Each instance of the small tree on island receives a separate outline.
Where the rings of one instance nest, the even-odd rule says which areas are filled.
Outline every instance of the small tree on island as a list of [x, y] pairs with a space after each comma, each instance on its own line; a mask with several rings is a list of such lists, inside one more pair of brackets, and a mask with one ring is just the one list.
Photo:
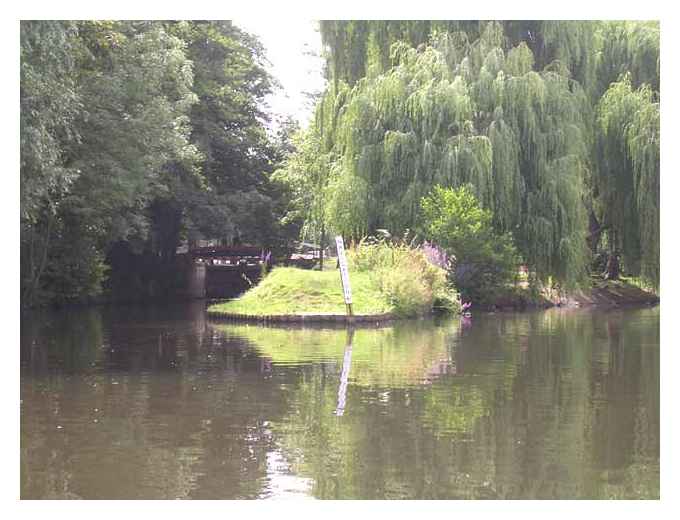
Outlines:
[[515, 278], [520, 258], [510, 233], [500, 234], [493, 230], [491, 212], [482, 208], [475, 196], [470, 185], [465, 185], [455, 189], [436, 186], [430, 194], [421, 200], [421, 232], [423, 236], [437, 244], [455, 259], [451, 271], [456, 287], [461, 293], [464, 299], [480, 302], [486, 301]]

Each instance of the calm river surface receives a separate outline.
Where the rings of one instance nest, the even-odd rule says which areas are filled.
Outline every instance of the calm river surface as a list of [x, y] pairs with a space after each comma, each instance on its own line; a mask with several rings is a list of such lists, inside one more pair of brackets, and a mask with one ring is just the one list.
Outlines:
[[219, 499], [296, 497], [374, 499], [659, 498], [659, 308], [616, 310], [558, 310], [521, 314], [475, 315], [469, 322], [420, 320], [382, 328], [349, 330], [280, 329], [206, 321], [203, 303], [162, 308], [138, 307], [35, 313], [21, 318], [21, 498], [174, 498]]

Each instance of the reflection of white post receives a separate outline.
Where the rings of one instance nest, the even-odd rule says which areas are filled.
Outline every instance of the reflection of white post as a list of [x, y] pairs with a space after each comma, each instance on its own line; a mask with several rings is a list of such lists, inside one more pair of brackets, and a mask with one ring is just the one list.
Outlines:
[[352, 340], [354, 332], [355, 331], [351, 330], [348, 333], [348, 339], [344, 354], [342, 371], [341, 373], [340, 384], [338, 392], [338, 402], [335, 414], [336, 416], [343, 416], [346, 402], [346, 393], [348, 382], [348, 378], [350, 370], [352, 353]]

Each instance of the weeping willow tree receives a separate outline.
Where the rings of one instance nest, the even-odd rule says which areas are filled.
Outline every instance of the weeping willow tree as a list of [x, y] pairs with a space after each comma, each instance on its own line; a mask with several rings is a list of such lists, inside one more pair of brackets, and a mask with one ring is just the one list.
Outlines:
[[[317, 134], [315, 158], [323, 157], [327, 165], [324, 189], [315, 188], [311, 196], [323, 201], [325, 226], [352, 238], [383, 228], [399, 234], [417, 225], [420, 201], [436, 184], [449, 188], [471, 183], [482, 206], [492, 211], [494, 227], [500, 232], [512, 232], [522, 255], [542, 279], [551, 275], [570, 286], [584, 280], [591, 255], [586, 238], [595, 251], [589, 221], [610, 229], [610, 242], [625, 250], [627, 268], [653, 282], [658, 279], [658, 103], [658, 24], [650, 22], [528, 21], [483, 22], [477, 21], [352, 21], [321, 21], [321, 34], [328, 61], [329, 87], [317, 106], [314, 127]], [[631, 84], [626, 94], [622, 86], [606, 91], [622, 72], [630, 72]]]
[[600, 165], [596, 182], [603, 224], [606, 229], [610, 250], [621, 252], [626, 269], [634, 274], [638, 274], [658, 289], [660, 272], [659, 263], [659, 174], [660, 108], [656, 95], [650, 86], [645, 84], [637, 90], [632, 87], [629, 75], [624, 75], [621, 80], [611, 85], [602, 98], [598, 106]]
[[660, 30], [658, 22], [651, 21], [639, 22], [619, 21], [601, 22], [596, 35], [598, 42], [598, 48], [596, 70], [596, 93], [598, 98], [603, 95], [612, 83], [617, 82], [622, 74], [629, 73], [631, 84], [637, 89], [646, 83], [653, 91], [660, 92]]
[[413, 47], [428, 42], [433, 33], [448, 33], [459, 31], [479, 35], [479, 28], [482, 22], [475, 21], [413, 20], [320, 20], [320, 30], [322, 42], [326, 48], [330, 74], [336, 82], [343, 81], [352, 85], [365, 76], [374, 76], [389, 69], [392, 64], [390, 51], [392, 44], [399, 41]]
[[535, 73], [533, 53], [524, 42], [506, 52], [502, 24], [486, 23], [480, 37], [471, 43], [464, 32], [440, 33], [430, 45], [414, 48], [400, 40], [392, 45], [390, 59], [395, 65], [384, 73], [359, 79], [353, 86], [342, 80], [329, 89], [318, 107], [316, 125], [321, 133], [321, 152], [331, 154], [334, 164], [326, 193], [328, 224], [343, 234], [356, 237], [381, 227], [400, 234], [417, 225], [421, 200], [436, 185], [452, 188], [471, 183], [481, 204], [492, 211], [498, 231], [513, 231], [523, 253], [541, 276], [554, 275], [569, 283], [579, 282], [585, 272], [585, 213], [581, 202], [587, 155], [582, 116], [586, 95], [557, 64]]
[[[320, 31], [323, 43], [326, 48], [330, 74], [335, 81], [344, 81], [352, 85], [365, 76], [373, 76], [386, 71], [394, 64], [391, 58], [390, 49], [393, 44], [400, 41], [414, 47], [430, 43], [434, 35], [449, 34], [461, 34], [470, 41], [480, 39], [487, 27], [489, 22], [470, 20], [328, 20], [320, 22]], [[541, 69], [555, 60], [559, 60], [569, 68], [573, 78], [584, 84], [594, 80], [598, 41], [597, 36], [601, 23], [589, 21], [528, 21], [512, 20], [493, 23], [502, 28], [500, 45], [507, 50], [523, 42], [530, 48], [536, 57], [538, 68]], [[613, 26], [620, 22], [610, 22]]]
[[660, 167], [659, 160], [660, 130], [660, 32], [658, 22], [604, 22], [597, 33], [600, 43], [597, 68], [597, 92], [599, 96], [595, 112], [595, 135], [593, 150], [597, 162], [593, 179], [595, 213], [599, 219], [611, 253], [621, 253], [625, 271], [640, 276], [649, 284], [658, 290], [660, 279], [660, 255], [659, 211]]

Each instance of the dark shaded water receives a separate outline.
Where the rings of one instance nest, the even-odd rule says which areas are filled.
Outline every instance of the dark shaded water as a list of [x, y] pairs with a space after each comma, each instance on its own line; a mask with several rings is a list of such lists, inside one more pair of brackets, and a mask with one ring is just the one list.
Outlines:
[[474, 316], [469, 324], [459, 320], [406, 322], [387, 328], [354, 331], [264, 328], [210, 323], [205, 318], [202, 304], [165, 308], [92, 309], [24, 316], [21, 331], [21, 498], [262, 498], [286, 496], [328, 498], [527, 498], [659, 498], [659, 310], [562, 311]]

